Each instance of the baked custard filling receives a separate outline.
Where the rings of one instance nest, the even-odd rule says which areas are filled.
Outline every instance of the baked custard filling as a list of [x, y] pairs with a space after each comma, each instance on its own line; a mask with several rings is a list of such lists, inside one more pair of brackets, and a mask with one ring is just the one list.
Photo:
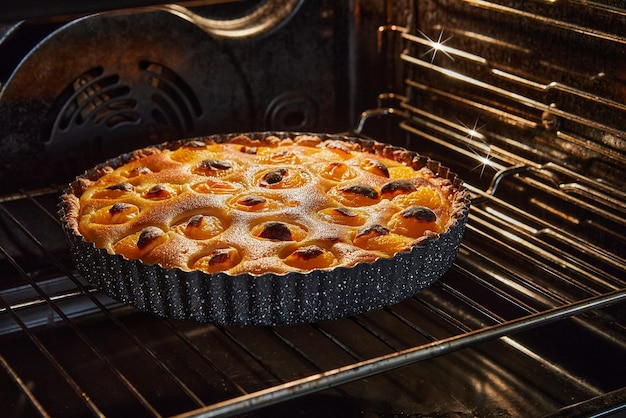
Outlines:
[[260, 140], [241, 135], [222, 143], [198, 140], [185, 142], [173, 147], [154, 147], [137, 151], [121, 166], [99, 168], [96, 175], [86, 176], [72, 185], [72, 192], [64, 197], [72, 209], [67, 214], [83, 239], [114, 254], [167, 268], [178, 268], [185, 271], [200, 270], [208, 273], [249, 274], [307, 272], [316, 269], [332, 269], [339, 266], [351, 267], [360, 262], [371, 262], [383, 257], [390, 258], [448, 230], [460, 215], [467, 195], [451, 183], [417, 162], [416, 154], [393, 147], [368, 150], [358, 143], [334, 139], [324, 140], [314, 135], [303, 135], [286, 138], [271, 136]]

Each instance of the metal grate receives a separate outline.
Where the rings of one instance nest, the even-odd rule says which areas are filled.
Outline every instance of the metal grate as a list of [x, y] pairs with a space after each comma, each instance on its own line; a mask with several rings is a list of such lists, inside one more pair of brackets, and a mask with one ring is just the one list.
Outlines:
[[[319, 391], [354, 401], [355, 384], [377, 401], [362, 401], [360, 408], [379, 408], [377, 395], [368, 394], [369, 376], [381, 374], [386, 386], [403, 393], [393, 408], [424, 403], [420, 395], [415, 395], [414, 368], [404, 366], [443, 356], [448, 368], [453, 351], [475, 346], [478, 353], [462, 354], [496, 363], [498, 355], [480, 353], [490, 340], [518, 360], [533, 365], [568, 389], [563, 393], [585, 400], [619, 387], [618, 376], [595, 382], [576, 368], [577, 358], [551, 357], [545, 343], [555, 343], [549, 323], [567, 317], [572, 338], [584, 337], [623, 358], [626, 347], [625, 331], [618, 318], [624, 310], [596, 310], [626, 300], [623, 257], [606, 252], [602, 264], [588, 270], [590, 262], [576, 256], [579, 243], [565, 232], [550, 226], [489, 194], [475, 189], [474, 207], [458, 261], [442, 282], [402, 303], [371, 314], [326, 323], [272, 328], [227, 328], [164, 320], [123, 307], [90, 288], [72, 271], [64, 247], [57, 250], [61, 232], [54, 211], [57, 189], [5, 197], [0, 206], [4, 235], [0, 248], [4, 279], [20, 286], [3, 286], [0, 296], [2, 382], [10, 389], [1, 396], [24, 411], [55, 415], [61, 411], [110, 415], [122, 410], [157, 416], [181, 414], [215, 416], [246, 412]], [[532, 413], [550, 411], [570, 403], [562, 399], [552, 399]], [[602, 374], [621, 363], [594, 360]], [[541, 325], [539, 344], [532, 333], [515, 334]], [[569, 258], [565, 259], [552, 249], [554, 237], [566, 247], [558, 250]], [[495, 365], [491, 377], [511, 374]], [[516, 219], [511, 230], [502, 227], [501, 222]], [[534, 387], [524, 387], [524, 391], [545, 391]], [[519, 404], [523, 391], [513, 396]], [[516, 265], [522, 256], [527, 266]], [[497, 246], [505, 255], [489, 250]], [[549, 229], [550, 234], [530, 233]], [[28, 354], [28, 364], [20, 360]]]

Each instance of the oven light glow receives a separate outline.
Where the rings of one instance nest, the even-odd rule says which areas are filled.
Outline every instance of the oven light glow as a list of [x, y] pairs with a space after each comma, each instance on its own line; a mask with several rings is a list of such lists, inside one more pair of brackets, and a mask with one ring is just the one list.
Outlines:
[[476, 168], [481, 167], [481, 177], [483, 173], [486, 166], [492, 166], [491, 158], [493, 158], [488, 154], [484, 157], [477, 157], [479, 164], [473, 169], [478, 169]]
[[470, 129], [468, 132], [468, 135], [469, 133], [470, 137], [478, 136], [481, 134], [477, 133], [479, 132], [473, 129]]
[[433, 63], [436, 57], [438, 51], [440, 51], [449, 58], [454, 61], [454, 58], [449, 54], [447, 50], [448, 48], [444, 44], [450, 40], [453, 36], [447, 37], [449, 38], [443, 39], [444, 30], [442, 29], [439, 34], [437, 41], [435, 41], [428, 36], [424, 33], [418, 30], [422, 37], [427, 40], [428, 44], [432, 47], [429, 50], [422, 54], [422, 56], [428, 55], [432, 52], [431, 63]]
[[492, 167], [495, 165], [492, 161], [492, 157], [490, 153], [490, 149], [489, 148], [485, 156], [481, 156], [475, 151], [472, 148], [468, 147], [471, 152], [476, 156], [478, 163], [472, 170], [476, 170], [480, 168], [480, 173], [479, 178], [482, 178], [486, 168], [488, 167]]
[[485, 125], [478, 126], [479, 121], [477, 118], [472, 127], [469, 126], [460, 121], [458, 122], [462, 125], [462, 130], [466, 131], [468, 142], [474, 143], [478, 143], [485, 146], [489, 148], [485, 141], [485, 136], [478, 131]]
[[469, 151], [471, 151], [478, 163], [473, 169], [474, 170], [480, 168], [480, 178], [484, 173], [486, 167], [493, 167], [494, 163], [492, 162], [491, 147], [486, 143], [484, 135], [479, 132], [478, 119], [474, 123], [473, 127], [470, 127], [461, 122], [460, 123], [466, 133], [467, 147]]

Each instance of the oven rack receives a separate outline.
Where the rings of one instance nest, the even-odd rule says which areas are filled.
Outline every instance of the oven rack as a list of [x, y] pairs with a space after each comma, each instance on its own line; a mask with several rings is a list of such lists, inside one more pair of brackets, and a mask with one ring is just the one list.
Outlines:
[[446, 338], [419, 346], [351, 364], [346, 366], [286, 383], [180, 415], [185, 417], [202, 416], [210, 417], [227, 416], [237, 413], [247, 412], [265, 406], [335, 387], [422, 361], [427, 360], [498, 338], [506, 338], [507, 342], [514, 344], [510, 336], [533, 327], [544, 325], [594, 309], [605, 307], [626, 299], [626, 290], [618, 290], [606, 294], [527, 316]]
[[[0, 242], [0, 257], [6, 276], [20, 284], [0, 290], [0, 337], [33, 347], [41, 360], [73, 394], [79, 409], [95, 415], [106, 414], [97, 400], [102, 398], [78, 372], [54, 351], [54, 343], [46, 339], [46, 332], [68, 332], [82, 349], [80, 356], [89, 358], [114, 378], [142, 412], [148, 415], [221, 416], [240, 414], [330, 388], [343, 392], [351, 381], [366, 381], [371, 376], [383, 374], [470, 347], [479, 350], [489, 341], [497, 340], [520, 356], [568, 382], [571, 391], [583, 400], [602, 396], [606, 390], [577, 376], [569, 368], [536, 352], [537, 348], [513, 335], [535, 327], [549, 328], [549, 323], [565, 319], [619, 350], [626, 350], [623, 332], [609, 314], [587, 315], [626, 300], [626, 285], [623, 280], [624, 260], [618, 255], [590, 273], [584, 268], [591, 263], [583, 259], [569, 260], [565, 268], [545, 247], [544, 236], [527, 232], [542, 229], [536, 225], [515, 225], [514, 230], [498, 229], [498, 223], [522, 213], [494, 196], [468, 184], [476, 202], [472, 208], [466, 234], [457, 262], [441, 282], [402, 303], [373, 313], [334, 322], [289, 327], [253, 328], [245, 331], [255, 338], [277, 340], [281, 350], [305, 364], [296, 376], [286, 376], [279, 360], [268, 356], [265, 348], [256, 346], [243, 329], [190, 324], [150, 317], [149, 321], [162, 330], [159, 336], [168, 340], [200, 362], [228, 387], [225, 394], [198, 394], [185, 375], [179, 376], [175, 367], [155, 349], [160, 343], [138, 336], [126, 321], [129, 315], [145, 316], [106, 297], [86, 284], [72, 268], [64, 247], [58, 250], [61, 231], [54, 207], [61, 189], [53, 188], [37, 192], [22, 192], [5, 198], [0, 204], [0, 215], [6, 236]], [[135, 374], [124, 371], [127, 367], [97, 338], [91, 336], [90, 322], [109, 328], [129, 341], [126, 351], [138, 351], [157, 370], [161, 379], [171, 382], [186, 408], [171, 410], [153, 400], [154, 393], [141, 390]], [[1, 379], [10, 382], [14, 392], [28, 402], [29, 408], [47, 416], [50, 400], [37, 389], [37, 378], [10, 360], [16, 353], [0, 351]], [[196, 344], [194, 335], [207, 332], [227, 341], [235, 358], [242, 357], [263, 375], [265, 384], [236, 381], [218, 360], [211, 357], [211, 347]], [[341, 353], [341, 361], [322, 360], [305, 345], [299, 345], [298, 333], [315, 334], [314, 343], [331, 346]], [[344, 329], [359, 329], [378, 349], [370, 352], [351, 340], [350, 333]], [[517, 255], [510, 260], [490, 253], [489, 248], [496, 245]], [[515, 265], [515, 259], [533, 257], [535, 267], [530, 271]], [[544, 225], [560, 234], [559, 241], [576, 242], [566, 232]], [[395, 334], [384, 326], [391, 321]], [[557, 410], [558, 399], [550, 407]], [[24, 258], [20, 251], [30, 253]]]
[[[620, 170], [626, 163], [623, 152], [626, 139], [620, 122], [626, 109], [623, 99], [620, 64], [626, 39], [621, 29], [626, 21], [623, 10], [606, 2], [524, 2], [513, 5], [501, 1], [465, 0], [461, 2], [447, 2], [443, 8], [431, 5], [417, 6], [423, 17], [409, 27], [389, 25], [379, 28], [379, 48], [392, 50], [392, 55], [399, 57], [396, 72], [405, 78], [394, 83], [404, 91], [388, 111], [407, 119], [427, 121], [426, 130], [435, 138], [444, 136], [430, 128], [454, 132], [454, 139], [461, 143], [460, 152], [482, 153], [484, 158], [490, 158], [489, 147], [507, 152], [506, 160], [526, 159], [540, 164], [555, 160], [577, 172], [619, 183]], [[508, 25], [515, 30], [501, 32], [496, 29]], [[485, 139], [482, 132], [486, 126], [491, 135]], [[475, 17], [485, 20], [478, 26]]]

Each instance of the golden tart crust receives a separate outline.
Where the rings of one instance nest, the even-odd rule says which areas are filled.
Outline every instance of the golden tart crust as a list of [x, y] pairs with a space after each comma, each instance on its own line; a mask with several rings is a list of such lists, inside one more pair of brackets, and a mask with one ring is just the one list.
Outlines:
[[351, 141], [323, 138], [316, 135], [290, 135], [281, 137], [269, 134], [261, 139], [239, 134], [223, 142], [206, 139], [182, 141], [136, 151], [116, 166], [105, 165], [91, 171], [72, 184], [71, 192], [63, 196], [66, 222], [86, 241], [112, 254], [183, 271], [223, 272], [229, 275], [302, 272], [348, 267], [382, 258], [391, 258], [447, 231], [467, 209], [467, 193], [448, 179], [434, 174], [423, 159], [413, 152], [372, 141]]

